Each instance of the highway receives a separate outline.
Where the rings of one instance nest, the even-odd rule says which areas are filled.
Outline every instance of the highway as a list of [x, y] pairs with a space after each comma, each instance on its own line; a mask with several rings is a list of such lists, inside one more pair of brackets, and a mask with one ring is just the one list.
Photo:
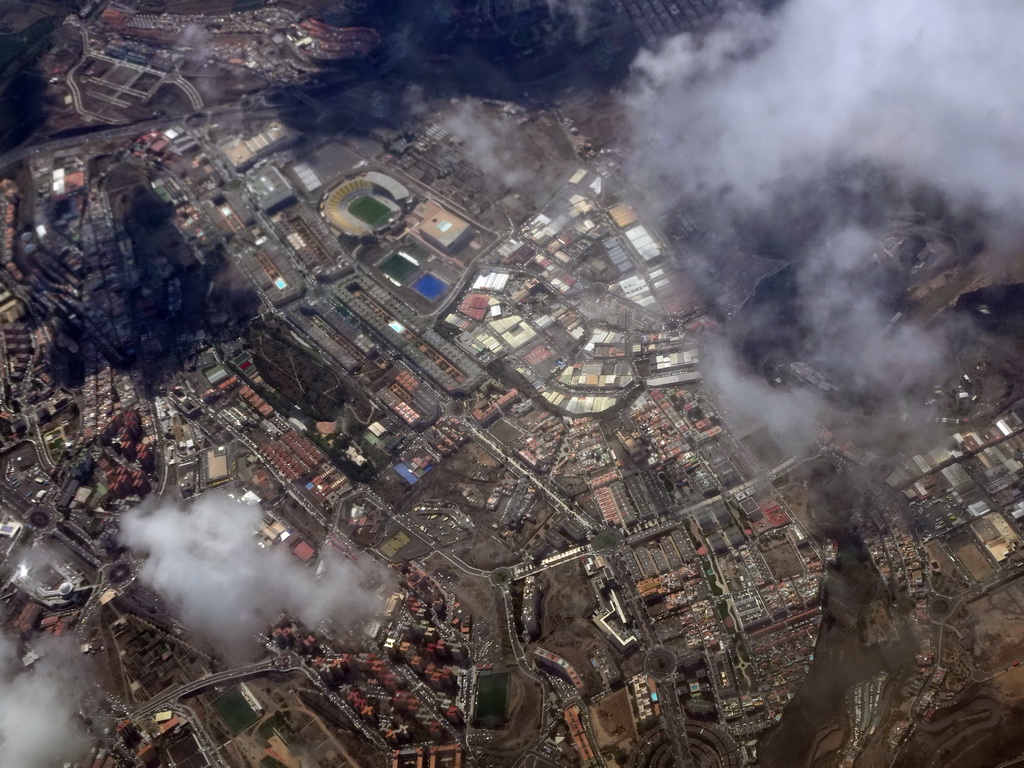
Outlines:
[[249, 665], [217, 673], [183, 685], [161, 694], [130, 713], [133, 719], [152, 717], [155, 713], [168, 710], [185, 714], [193, 725], [203, 752], [214, 768], [228, 768], [213, 741], [205, 731], [197, 715], [188, 706], [181, 704], [181, 699], [201, 692], [209, 688], [224, 685], [262, 675], [276, 673], [301, 672], [382, 754], [390, 754], [391, 748], [379, 733], [365, 724], [345, 700], [326, 685], [318, 673], [293, 654], [286, 654]]
[[694, 768], [694, 764], [686, 728], [686, 720], [679, 702], [676, 683], [672, 680], [659, 686], [662, 717], [676, 757], [675, 768]]
[[210, 688], [228, 684], [264, 674], [275, 672], [283, 672], [300, 671], [303, 667], [298, 657], [281, 656], [264, 660], [253, 664], [213, 674], [184, 684], [164, 692], [133, 711], [129, 716], [135, 719], [151, 717], [156, 713], [170, 708], [181, 699], [194, 695]]
[[161, 694], [128, 714], [131, 719], [136, 720], [152, 717], [158, 712], [167, 711], [182, 715], [189, 720], [203, 754], [213, 768], [230, 768], [224, 760], [216, 743], [210, 736], [198, 715], [188, 706], [180, 702], [182, 699], [212, 687], [223, 685], [274, 672], [306, 671], [297, 656], [281, 656], [246, 666], [214, 674], [198, 680], [190, 682]]
[[[86, 144], [134, 137], [148, 130], [159, 130], [180, 125], [200, 114], [204, 114], [210, 117], [238, 113], [239, 109], [233, 106], [214, 108], [190, 115], [180, 115], [154, 118], [66, 137], [20, 147], [0, 155], [0, 171], [4, 171], [36, 154], [60, 151]], [[265, 109], [247, 113], [249, 117], [272, 115], [274, 111]]]

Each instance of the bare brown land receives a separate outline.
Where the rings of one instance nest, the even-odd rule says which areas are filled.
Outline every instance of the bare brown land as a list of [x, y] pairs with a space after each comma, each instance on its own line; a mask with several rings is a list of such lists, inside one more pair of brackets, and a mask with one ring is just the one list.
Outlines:
[[974, 627], [975, 646], [974, 651], [980, 673], [995, 671], [1006, 664], [1024, 657], [1024, 584], [1013, 583], [988, 596], [973, 602], [969, 607]]
[[956, 537], [949, 542], [954, 553], [976, 582], [980, 582], [994, 575], [994, 568], [974, 541], [965, 534]]

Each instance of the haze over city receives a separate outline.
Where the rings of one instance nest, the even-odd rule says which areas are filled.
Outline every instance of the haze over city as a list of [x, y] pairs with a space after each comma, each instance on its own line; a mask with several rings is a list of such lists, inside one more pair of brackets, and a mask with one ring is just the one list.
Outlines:
[[28, 768], [670, 768], [1001, 768], [1023, 762], [1024, 308], [1021, 53], [1024, 9], [1006, 3], [941, 0], [391, 0], [45, 0], [0, 6], [0, 765]]

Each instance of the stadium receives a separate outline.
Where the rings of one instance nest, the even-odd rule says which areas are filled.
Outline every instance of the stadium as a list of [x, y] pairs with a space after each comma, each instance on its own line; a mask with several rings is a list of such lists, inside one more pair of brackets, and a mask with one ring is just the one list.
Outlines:
[[321, 213], [328, 223], [342, 233], [356, 237], [371, 236], [390, 226], [402, 212], [402, 205], [411, 197], [408, 189], [391, 177], [375, 171], [369, 171], [342, 181], [326, 194], [321, 205]]

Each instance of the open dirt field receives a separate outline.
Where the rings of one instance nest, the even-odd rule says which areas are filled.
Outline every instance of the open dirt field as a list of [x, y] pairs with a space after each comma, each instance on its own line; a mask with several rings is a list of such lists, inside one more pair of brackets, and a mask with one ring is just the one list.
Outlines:
[[763, 556], [774, 578], [778, 580], [797, 575], [803, 572], [803, 563], [798, 553], [788, 538], [775, 540], [762, 537], [759, 545]]
[[976, 582], [981, 582], [993, 575], [994, 569], [987, 558], [971, 538], [964, 534], [950, 540], [950, 545], [954, 553]]
[[845, 730], [835, 723], [830, 723], [819, 731], [815, 738], [813, 750], [808, 764], [812, 766], [826, 762], [829, 756], [841, 747], [846, 736]]
[[1024, 584], [1014, 583], [972, 603], [968, 607], [975, 622], [974, 628], [975, 644], [974, 652], [979, 672], [994, 671], [1007, 664], [1024, 656]]
[[949, 595], [961, 593], [970, 583], [955, 562], [949, 555], [945, 547], [937, 540], [932, 540], [924, 545], [930, 563], [938, 563], [938, 571], [931, 572], [929, 578], [932, 585], [938, 592]]
[[590, 708], [591, 723], [593, 727], [599, 750], [603, 750], [627, 739], [632, 739], [636, 734], [635, 722], [632, 716], [628, 690], [624, 688], [604, 698], [594, 706]]
[[13, 35], [22, 33], [32, 25], [50, 15], [57, 15], [60, 11], [59, 6], [50, 7], [48, 3], [10, 3], [0, 10], [0, 25], [2, 25], [3, 33]]
[[957, 573], [957, 566], [939, 541], [933, 540], [925, 544], [925, 549], [928, 555], [930, 561], [938, 564], [939, 573], [949, 575]]
[[998, 675], [992, 680], [992, 687], [1004, 703], [1008, 705], [1018, 703], [1024, 699], [1024, 666], [1012, 667]]
[[542, 690], [534, 682], [529, 679], [517, 668], [510, 668], [511, 679], [508, 714], [509, 718], [506, 728], [492, 743], [493, 748], [514, 750], [523, 748], [535, 738], [539, 722]]
[[588, 659], [596, 647], [606, 645], [598, 629], [586, 617], [594, 607], [593, 598], [580, 566], [573, 562], [544, 572], [538, 581], [543, 593], [540, 621], [541, 633], [536, 645], [567, 658], [584, 681], [588, 693], [593, 694], [599, 690], [599, 679]]
[[808, 492], [800, 485], [793, 483], [786, 484], [777, 486], [777, 490], [787, 503], [793, 515], [807, 530], [811, 531], [815, 530], [816, 518], [814, 512], [809, 505]]

